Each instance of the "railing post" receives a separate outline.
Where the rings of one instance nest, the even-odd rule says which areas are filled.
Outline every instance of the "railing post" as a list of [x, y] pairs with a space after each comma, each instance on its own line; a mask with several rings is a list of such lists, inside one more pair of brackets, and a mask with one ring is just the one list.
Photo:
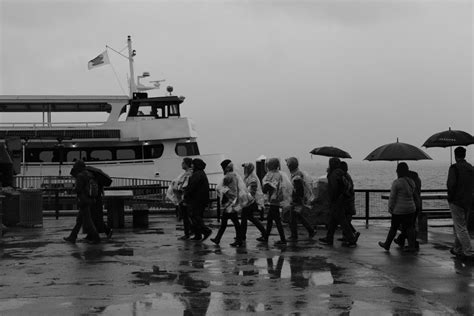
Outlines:
[[60, 219], [59, 218], [59, 191], [57, 188], [55, 191], [55, 210], [56, 220]]
[[369, 225], [370, 207], [370, 202], [369, 193], [368, 189], [365, 193], [365, 213], [366, 225], [366, 229], [367, 229]]

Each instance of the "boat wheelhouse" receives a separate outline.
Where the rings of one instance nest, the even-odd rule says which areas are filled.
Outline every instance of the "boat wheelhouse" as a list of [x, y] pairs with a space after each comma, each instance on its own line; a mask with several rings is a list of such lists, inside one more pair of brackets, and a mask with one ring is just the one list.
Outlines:
[[[207, 164], [206, 170], [211, 182], [217, 182], [221, 174], [219, 163], [223, 158], [222, 154], [200, 155], [195, 128], [191, 120], [181, 116], [180, 107], [185, 97], [172, 96], [148, 97], [146, 93], [133, 93], [131, 100], [128, 96], [0, 96], [0, 112], [5, 113], [36, 113], [41, 119], [34, 122], [0, 122], [0, 143], [17, 140], [21, 145], [17, 155], [21, 164], [21, 174], [26, 176], [67, 175], [76, 160], [81, 159], [90, 165], [100, 168], [105, 172], [115, 177], [124, 177], [171, 180], [181, 172], [181, 162], [183, 157], [202, 158]], [[55, 117], [79, 116], [89, 117], [107, 117], [103, 122], [75, 121], [68, 117], [65, 121], [56, 122]]]

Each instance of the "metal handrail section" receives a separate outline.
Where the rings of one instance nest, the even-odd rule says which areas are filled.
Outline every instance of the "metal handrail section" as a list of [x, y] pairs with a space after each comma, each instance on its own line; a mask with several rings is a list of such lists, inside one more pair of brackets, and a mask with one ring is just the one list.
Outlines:
[[[132, 190], [134, 194], [133, 200], [147, 200], [153, 206], [158, 206], [168, 204], [166, 200], [166, 192], [172, 181], [169, 180], [144, 179], [112, 177], [113, 181], [110, 187], [104, 188], [107, 190]], [[391, 191], [388, 189], [355, 189], [355, 201], [356, 213], [352, 218], [365, 220], [366, 226], [368, 226], [370, 220], [386, 220], [392, 218], [388, 212], [388, 200], [382, 199], [382, 195], [386, 195]], [[15, 188], [30, 188], [43, 189], [46, 196], [54, 193], [57, 197], [70, 195], [74, 187], [74, 179], [69, 176], [21, 176], [19, 175], [14, 177]], [[444, 209], [449, 208], [448, 204], [446, 200], [423, 200], [423, 208], [436, 209]], [[216, 184], [210, 184], [210, 198], [212, 202], [217, 202], [217, 207], [219, 207], [219, 203], [216, 190]], [[421, 193], [446, 193], [447, 189], [424, 189]]]

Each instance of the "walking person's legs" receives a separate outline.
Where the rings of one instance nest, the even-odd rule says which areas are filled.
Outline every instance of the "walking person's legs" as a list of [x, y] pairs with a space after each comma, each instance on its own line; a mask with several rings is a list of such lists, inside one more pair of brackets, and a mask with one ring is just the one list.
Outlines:
[[391, 221], [391, 225], [385, 241], [386, 242], [381, 242], [377, 243], [383, 248], [388, 251], [393, 240], [395, 238], [396, 234], [401, 222], [401, 215], [392, 214]]
[[230, 218], [230, 214], [226, 212], [222, 213], [221, 222], [219, 229], [215, 238], [211, 238], [210, 240], [216, 244], [219, 244], [222, 237], [227, 227], [228, 219]]
[[455, 240], [453, 252], [466, 256], [473, 256], [474, 254], [472, 250], [472, 247], [466, 221], [467, 217], [467, 212], [462, 208], [452, 203], [449, 204], [451, 211], [453, 223], [453, 228]]
[[241, 226], [239, 222], [237, 213], [231, 213], [229, 217], [233, 223], [234, 225], [235, 231], [237, 236], [235, 242], [230, 244], [231, 246], [238, 247], [242, 245], [243, 243], [243, 238], [242, 233]]

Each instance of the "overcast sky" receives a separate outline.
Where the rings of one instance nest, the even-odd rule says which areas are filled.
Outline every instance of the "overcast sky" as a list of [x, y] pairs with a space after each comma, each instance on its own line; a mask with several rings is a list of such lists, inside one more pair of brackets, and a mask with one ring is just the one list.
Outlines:
[[[223, 153], [238, 161], [252, 160], [261, 155], [283, 157], [296, 156], [303, 160], [310, 160], [309, 151], [315, 147], [333, 145], [349, 151], [357, 162], [377, 147], [397, 140], [419, 146], [430, 136], [449, 127], [473, 133], [473, 1], [386, 0], [370, 1], [219, 1], [57, 0], [0, 0], [0, 94], [87, 94], [122, 95], [127, 93], [128, 61], [109, 50], [112, 65], [87, 71], [87, 62], [110, 46], [118, 50], [125, 48], [127, 35], [131, 35], [137, 53], [135, 65], [136, 74], [149, 70], [153, 80], [166, 79], [165, 85], [172, 84], [176, 94], [186, 96], [181, 114], [194, 120], [198, 131], [201, 153]], [[448, 149], [425, 149], [434, 159], [449, 161]]]

